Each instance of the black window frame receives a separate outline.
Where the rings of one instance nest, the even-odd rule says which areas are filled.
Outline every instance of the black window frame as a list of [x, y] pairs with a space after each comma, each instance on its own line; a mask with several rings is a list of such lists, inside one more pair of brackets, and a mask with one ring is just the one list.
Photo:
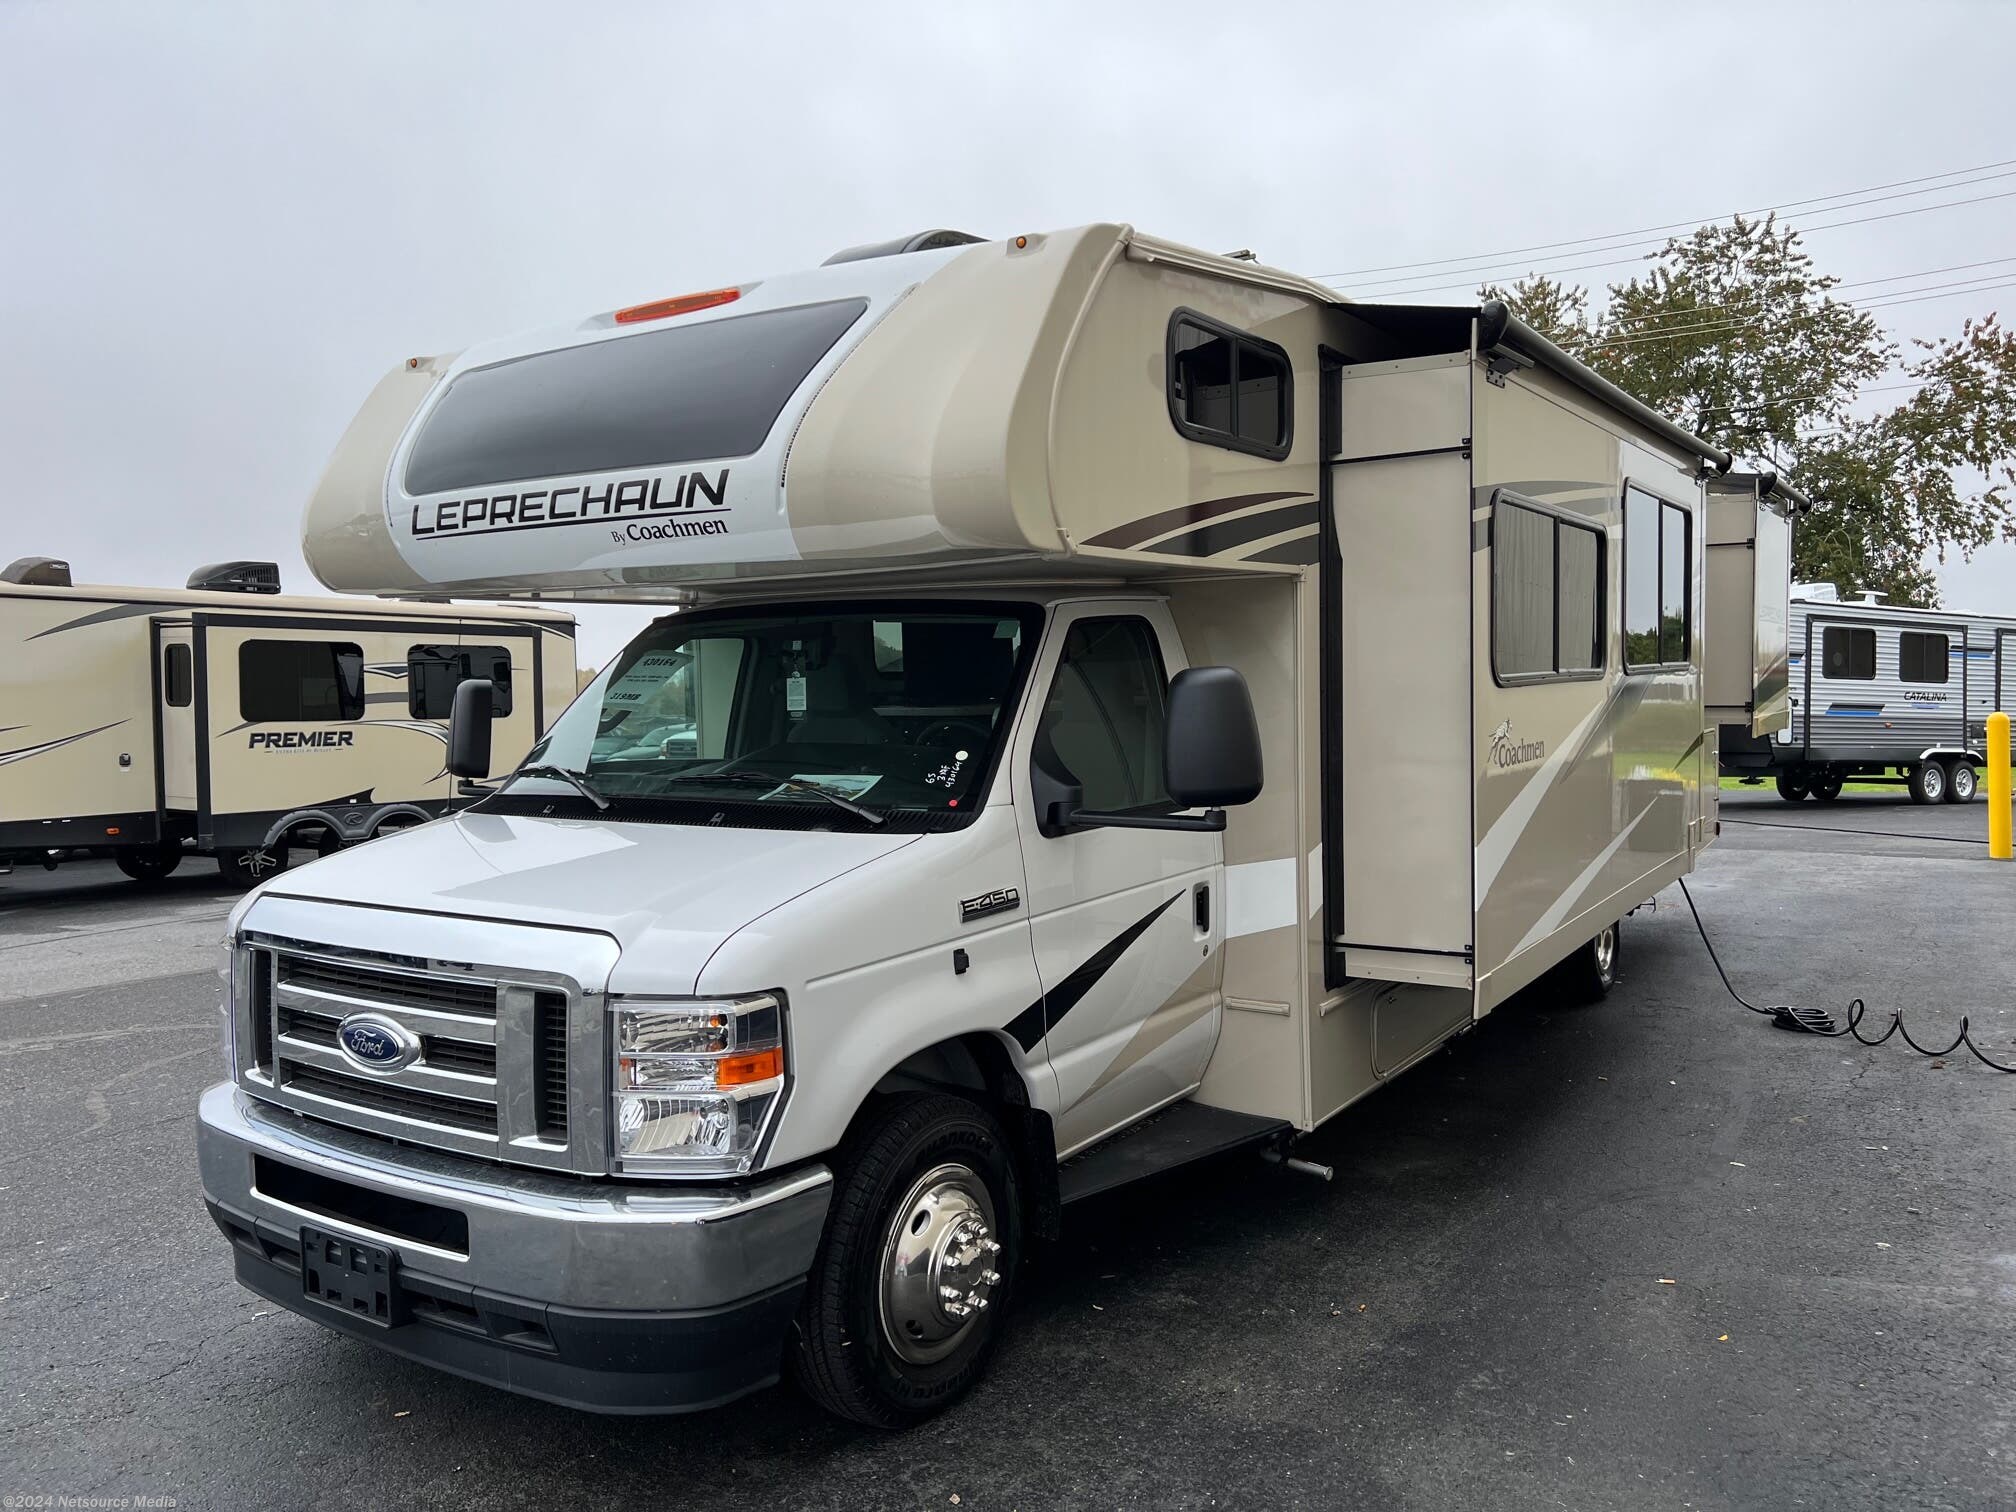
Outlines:
[[[492, 717], [499, 719], [509, 718], [513, 705], [512, 674], [518, 669], [508, 646], [495, 644], [425, 643], [415, 642], [407, 650], [408, 716], [417, 720], [447, 720], [452, 709], [453, 688], [480, 675], [470, 664], [474, 653], [494, 653], [504, 658], [506, 676], [500, 684], [493, 675]], [[422, 699], [427, 689], [418, 668], [422, 662], [451, 662], [459, 663], [459, 675], [450, 689], [450, 709], [429, 713]], [[450, 654], [421, 657], [423, 651]]]
[[[1900, 630], [1898, 640], [1898, 676], [1901, 683], [1924, 686], [1943, 686], [1950, 683], [1952, 639], [1948, 631]], [[1937, 666], [1939, 676], [1912, 676], [1907, 670], [1905, 643], [1912, 640], [1939, 642], [1939, 651], [1937, 657], [1922, 664], [1921, 671], [1930, 666]]]
[[192, 645], [184, 640], [167, 643], [163, 648], [162, 687], [165, 706], [185, 709], [193, 704], [194, 682]]
[[[1165, 332], [1165, 397], [1172, 424], [1187, 440], [1277, 461], [1285, 460], [1292, 450], [1294, 438], [1294, 365], [1286, 348], [1187, 307], [1179, 307], [1171, 313]], [[1177, 390], [1177, 332], [1182, 325], [1190, 325], [1210, 336], [1228, 340], [1232, 354], [1230, 430], [1221, 430], [1191, 421], [1183, 413]], [[1257, 348], [1280, 362], [1283, 375], [1280, 397], [1282, 423], [1280, 441], [1274, 445], [1250, 440], [1238, 434], [1239, 376], [1239, 354], [1242, 347]]]
[[[365, 714], [364, 675], [364, 651], [358, 642], [301, 638], [249, 636], [239, 642], [237, 664], [239, 682], [238, 705], [240, 718], [248, 724], [323, 724], [360, 722]], [[247, 654], [269, 646], [301, 647], [314, 646], [329, 650], [337, 672], [338, 714], [330, 715], [254, 713], [247, 705], [247, 692], [253, 681], [247, 677]], [[356, 671], [354, 682], [347, 682], [340, 671], [345, 658], [354, 660]]]
[[[1651, 674], [1692, 669], [1695, 648], [1694, 578], [1692, 572], [1696, 520], [1694, 510], [1628, 478], [1621, 497], [1619, 530], [1623, 549], [1623, 570], [1620, 577], [1621, 654], [1626, 675]], [[1654, 561], [1655, 598], [1660, 600], [1657, 621], [1661, 638], [1661, 660], [1647, 662], [1633, 661], [1631, 654], [1630, 588], [1632, 545], [1629, 525], [1631, 493], [1637, 492], [1657, 505], [1658, 532]], [[1682, 598], [1682, 657], [1675, 659], [1663, 656], [1665, 621], [1663, 599], [1665, 576], [1664, 545], [1666, 511], [1676, 512], [1683, 522], [1684, 549], [1687, 559]]]
[[[1872, 626], [1841, 623], [1821, 625], [1821, 650], [1819, 674], [1822, 680], [1830, 682], [1875, 682], [1878, 675], [1879, 646], [1876, 628]], [[1851, 636], [1867, 636], [1869, 671], [1862, 673], [1853, 671], [1837, 674], [1829, 671], [1828, 638], [1838, 633]]]
[[[1064, 671], [1073, 632], [1105, 625], [1136, 624], [1146, 633], [1153, 660], [1154, 677], [1150, 684], [1161, 691], [1163, 737], [1166, 742], [1169, 676], [1166, 657], [1158, 626], [1145, 614], [1134, 613], [1081, 615], [1058, 627], [1058, 656], [1036, 708], [1030, 760], [1033, 767], [1041, 762], [1045, 718]], [[1099, 811], [1143, 815], [1175, 814], [1182, 811], [1167, 791], [1167, 771], [1162, 773], [1163, 797], [1124, 807]], [[1060, 770], [1048, 774], [1055, 780], [1076, 782], [1083, 791], [1082, 779], [1077, 773]], [[1087, 797], [1087, 806], [1097, 808]]]
[[[1602, 680], [1607, 674], [1610, 633], [1607, 533], [1599, 522], [1502, 489], [1492, 499], [1491, 535], [1492, 559], [1490, 628], [1492, 669], [1495, 685], [1506, 688], [1549, 683]], [[1499, 510], [1505, 507], [1522, 509], [1553, 520], [1553, 589], [1550, 604], [1554, 670], [1542, 672], [1502, 672], [1500, 666], [1499, 606], [1502, 601], [1498, 533]], [[1579, 528], [1597, 541], [1596, 587], [1597, 663], [1591, 668], [1561, 669], [1560, 610], [1561, 530]]]

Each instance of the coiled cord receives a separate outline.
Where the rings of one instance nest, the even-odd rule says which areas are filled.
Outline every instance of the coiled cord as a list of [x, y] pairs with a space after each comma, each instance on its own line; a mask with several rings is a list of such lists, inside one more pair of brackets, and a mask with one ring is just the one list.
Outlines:
[[1952, 1045], [1943, 1050], [1929, 1049], [1917, 1043], [1904, 1025], [1902, 1011], [1894, 1012], [1891, 1025], [1875, 1039], [1861, 1034], [1859, 1026], [1866, 1013], [1865, 1001], [1857, 996], [1848, 1003], [1846, 1026], [1837, 1026], [1829, 1010], [1807, 1007], [1782, 1006], [1767, 1008], [1752, 1004], [1735, 988], [1716, 951], [1684, 877], [1679, 882], [1704, 945], [1726, 991], [1741, 1006], [1754, 1013], [1770, 1017], [1778, 1027], [1824, 1037], [1852, 1037], [1861, 1044], [1873, 1047], [1881, 1044], [1895, 1035], [1917, 1053], [1934, 1058], [1945, 1058], [1964, 1046], [1983, 1064], [1998, 1072], [2016, 1074], [2016, 1066], [2001, 1064], [1989, 1058], [1970, 1038], [1968, 1018], [1962, 1015], [1959, 1034]]

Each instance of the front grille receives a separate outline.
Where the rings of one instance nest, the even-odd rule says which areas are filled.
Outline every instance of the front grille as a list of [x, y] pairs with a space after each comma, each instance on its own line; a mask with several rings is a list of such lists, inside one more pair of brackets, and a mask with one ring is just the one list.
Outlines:
[[494, 1018], [496, 1010], [496, 988], [492, 983], [410, 974], [359, 965], [283, 955], [280, 962], [278, 985], [336, 994], [377, 1005], [381, 1004]]
[[568, 1129], [568, 1032], [565, 995], [541, 991], [534, 998], [534, 1096], [540, 1138], [565, 1143]]
[[496, 1075], [496, 1055], [494, 1046], [434, 1036], [422, 1036], [421, 1064], [437, 1069], [490, 1078]]
[[359, 1076], [328, 1072], [296, 1063], [289, 1066], [282, 1085], [294, 1091], [383, 1113], [474, 1133], [496, 1135], [497, 1111], [494, 1103], [425, 1092]]

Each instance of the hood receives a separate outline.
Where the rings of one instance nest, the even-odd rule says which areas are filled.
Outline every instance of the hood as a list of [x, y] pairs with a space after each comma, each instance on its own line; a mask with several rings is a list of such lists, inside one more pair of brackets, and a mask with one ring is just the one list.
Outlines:
[[710, 955], [735, 932], [773, 908], [916, 841], [918, 836], [626, 823], [468, 813], [387, 836], [283, 874], [259, 890], [262, 894], [603, 932], [614, 936], [623, 950], [623, 973], [631, 988], [689, 993]]

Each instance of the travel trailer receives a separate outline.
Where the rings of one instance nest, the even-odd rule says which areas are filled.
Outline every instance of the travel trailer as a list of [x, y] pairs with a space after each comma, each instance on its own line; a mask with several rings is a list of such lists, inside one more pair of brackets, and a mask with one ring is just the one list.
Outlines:
[[[228, 925], [228, 1078], [201, 1100], [201, 1181], [242, 1283], [276, 1303], [407, 1357], [550, 1401], [614, 1412], [689, 1411], [792, 1376], [835, 1413], [896, 1427], [944, 1407], [982, 1371], [1028, 1248], [1057, 1231], [1061, 1206], [1195, 1158], [1244, 1146], [1312, 1171], [1292, 1145], [1544, 976], [1550, 994], [1599, 996], [1615, 978], [1624, 916], [1688, 869], [1716, 833], [1715, 731], [1704, 706], [1704, 478], [1731, 461], [1567, 357], [1504, 309], [1353, 305], [1311, 280], [1103, 224], [991, 242], [945, 232], [846, 254], [817, 269], [612, 312], [560, 330], [403, 363], [363, 404], [306, 512], [304, 546], [318, 577], [347, 592], [566, 596], [679, 604], [612, 661], [506, 784], [450, 820], [277, 877], [240, 904]], [[493, 770], [481, 679], [457, 691], [450, 770]]]
[[550, 609], [283, 597], [273, 563], [232, 562], [197, 570], [186, 591], [73, 584], [66, 562], [27, 557], [0, 574], [0, 836], [0, 863], [54, 865], [80, 852], [108, 853], [128, 877], [147, 882], [171, 874], [191, 850], [214, 856], [223, 874], [248, 885], [284, 868], [296, 847], [323, 853], [437, 816], [460, 802], [445, 764], [448, 714], [456, 682], [468, 675], [494, 683], [499, 771], [509, 771], [576, 693], [573, 621]]
[[1725, 774], [1774, 781], [1782, 799], [1833, 802], [1847, 781], [1903, 784], [1917, 803], [1972, 802], [1977, 792], [1977, 768], [1986, 764], [1987, 716], [2016, 706], [2016, 619], [1883, 605], [1876, 593], [1845, 601], [1833, 583], [1793, 584], [1787, 612], [1789, 719], [1774, 733], [1722, 730], [1722, 768]]

